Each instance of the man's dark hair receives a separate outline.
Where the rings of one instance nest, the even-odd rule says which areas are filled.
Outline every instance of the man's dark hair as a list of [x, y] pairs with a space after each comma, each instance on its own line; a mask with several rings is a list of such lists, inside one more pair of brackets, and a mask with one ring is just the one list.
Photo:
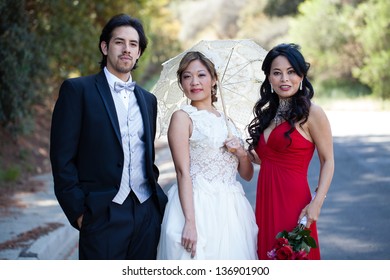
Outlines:
[[[101, 70], [107, 65], [107, 56], [102, 52], [101, 45], [103, 41], [107, 43], [107, 48], [108, 50], [110, 40], [111, 40], [114, 29], [118, 27], [125, 26], [130, 26], [134, 28], [137, 32], [139, 36], [139, 40], [140, 56], [141, 56], [147, 47], [148, 41], [146, 36], [144, 30], [143, 26], [140, 20], [133, 18], [126, 14], [118, 14], [111, 18], [104, 27], [100, 36], [99, 45], [99, 49], [102, 54], [102, 59], [100, 63]], [[138, 61], [138, 58], [134, 65], [133, 69], [136, 69]]]

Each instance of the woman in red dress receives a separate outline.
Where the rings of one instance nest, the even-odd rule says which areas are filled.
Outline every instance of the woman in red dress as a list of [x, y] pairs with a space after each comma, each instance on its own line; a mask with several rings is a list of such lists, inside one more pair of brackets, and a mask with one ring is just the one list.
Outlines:
[[[277, 233], [284, 230], [291, 231], [305, 215], [307, 219], [307, 226], [311, 231], [311, 236], [317, 241], [317, 248], [311, 249], [308, 259], [320, 259], [320, 252], [316, 224], [325, 198], [332, 180], [334, 169], [333, 142], [330, 125], [326, 115], [322, 108], [311, 102], [314, 92], [313, 88], [307, 77], [307, 73], [310, 65], [306, 62], [299, 49], [299, 45], [291, 44], [280, 44], [272, 49], [265, 58], [262, 67], [266, 77], [261, 87], [261, 97], [254, 107], [254, 113], [255, 117], [249, 125], [249, 151], [254, 157], [253, 161], [261, 165], [258, 179], [256, 205], [256, 218], [259, 229], [258, 240], [258, 253], [259, 259], [269, 259], [267, 253], [273, 249]], [[320, 162], [318, 185], [316, 189], [316, 196], [312, 198], [311, 192], [307, 177], [308, 167], [316, 148]]]

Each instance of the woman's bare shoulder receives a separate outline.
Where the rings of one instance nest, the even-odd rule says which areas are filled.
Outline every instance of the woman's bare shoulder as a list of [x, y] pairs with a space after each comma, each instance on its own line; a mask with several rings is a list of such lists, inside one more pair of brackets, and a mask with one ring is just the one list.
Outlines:
[[325, 119], [327, 119], [326, 113], [325, 113], [324, 109], [320, 106], [314, 103], [312, 103], [310, 107], [309, 116], [309, 122], [312, 121], [316, 122], [317, 121]]

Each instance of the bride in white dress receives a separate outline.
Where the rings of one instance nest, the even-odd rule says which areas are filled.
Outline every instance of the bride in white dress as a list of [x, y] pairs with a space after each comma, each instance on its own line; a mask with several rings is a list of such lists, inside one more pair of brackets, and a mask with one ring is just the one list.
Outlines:
[[228, 130], [223, 113], [216, 110], [212, 104], [216, 101], [216, 87], [217, 75], [213, 63], [199, 52], [189, 52], [182, 59], [177, 73], [179, 84], [187, 98], [191, 101], [191, 105], [186, 105], [172, 115], [168, 133], [168, 139], [177, 175], [177, 184], [173, 185], [168, 192], [168, 202], [162, 224], [160, 240], [156, 259], [199, 259], [208, 260], [217, 259], [221, 260], [234, 259], [257, 259], [257, 237], [258, 229], [256, 223], [253, 209], [246, 197], [241, 184], [236, 178], [237, 173], [244, 179], [249, 181], [253, 175], [253, 167], [237, 131], [233, 123], [229, 122], [230, 130], [234, 136], [228, 137]]

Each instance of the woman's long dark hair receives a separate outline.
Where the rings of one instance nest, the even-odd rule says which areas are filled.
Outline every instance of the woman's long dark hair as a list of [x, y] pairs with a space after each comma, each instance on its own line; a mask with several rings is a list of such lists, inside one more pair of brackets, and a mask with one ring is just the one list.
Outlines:
[[279, 98], [277, 94], [271, 91], [271, 85], [269, 81], [269, 77], [271, 69], [271, 65], [274, 59], [279, 56], [283, 56], [287, 58], [289, 62], [299, 76], [303, 77], [302, 86], [291, 98], [291, 108], [285, 120], [290, 124], [290, 128], [284, 135], [291, 140], [290, 135], [294, 130], [297, 122], [301, 125], [307, 121], [311, 104], [311, 99], [314, 94], [314, 90], [307, 76], [310, 64], [306, 62], [300, 51], [300, 47], [295, 44], [279, 44], [269, 51], [264, 60], [262, 66], [262, 70], [266, 77], [260, 89], [260, 98], [255, 105], [253, 112], [255, 117], [248, 126], [249, 138], [246, 140], [249, 145], [249, 150], [253, 150], [258, 144], [260, 137], [264, 130], [268, 127], [275, 116], [279, 105]]

